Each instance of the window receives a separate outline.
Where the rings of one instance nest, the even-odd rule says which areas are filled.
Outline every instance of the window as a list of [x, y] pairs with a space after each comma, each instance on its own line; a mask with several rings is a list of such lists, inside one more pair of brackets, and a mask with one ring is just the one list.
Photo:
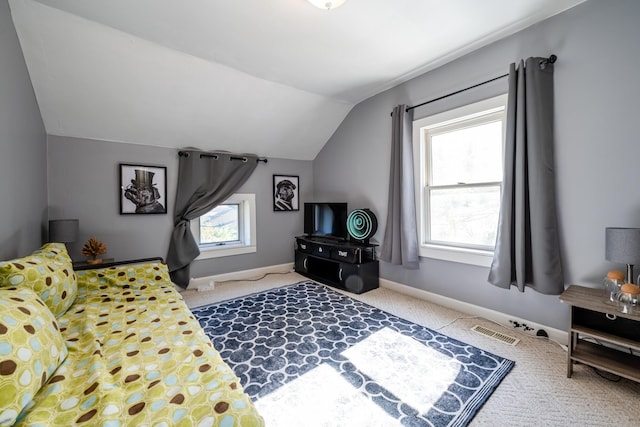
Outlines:
[[240, 242], [241, 219], [239, 215], [240, 209], [240, 204], [236, 203], [226, 203], [218, 206], [206, 214], [200, 217], [200, 245], [215, 245], [236, 244]]
[[490, 266], [496, 239], [502, 179], [506, 95], [505, 95], [414, 121], [414, 155], [416, 179], [416, 198], [418, 224], [420, 232], [420, 256], [486, 266]]
[[197, 259], [202, 259], [256, 252], [256, 245], [255, 194], [235, 194], [221, 204], [199, 218], [191, 221], [191, 230], [199, 246], [201, 253]]

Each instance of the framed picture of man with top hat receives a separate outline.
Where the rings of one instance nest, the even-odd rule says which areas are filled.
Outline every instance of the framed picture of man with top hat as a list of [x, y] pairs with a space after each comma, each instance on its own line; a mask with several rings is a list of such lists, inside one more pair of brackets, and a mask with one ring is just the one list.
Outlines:
[[134, 165], [132, 164], [120, 164], [120, 214], [167, 214], [166, 187], [166, 167], [160, 166]]
[[299, 199], [298, 194], [299, 178], [298, 176], [284, 175], [273, 175], [273, 211], [299, 211]]

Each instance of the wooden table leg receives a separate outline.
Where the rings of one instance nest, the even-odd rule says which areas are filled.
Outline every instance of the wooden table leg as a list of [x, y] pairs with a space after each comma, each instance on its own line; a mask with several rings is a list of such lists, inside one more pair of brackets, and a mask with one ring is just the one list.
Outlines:
[[578, 333], [573, 332], [572, 328], [573, 322], [573, 305], [570, 310], [569, 329], [568, 351], [567, 358], [567, 378], [571, 378], [573, 371], [573, 367], [572, 354], [577, 344]]

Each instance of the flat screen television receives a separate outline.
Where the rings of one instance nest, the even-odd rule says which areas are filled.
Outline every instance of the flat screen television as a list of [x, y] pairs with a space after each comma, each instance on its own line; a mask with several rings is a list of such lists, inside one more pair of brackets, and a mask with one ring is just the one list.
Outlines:
[[346, 240], [348, 237], [346, 222], [347, 222], [347, 203], [304, 203], [304, 232], [307, 236], [320, 237], [324, 237], [339, 240]]

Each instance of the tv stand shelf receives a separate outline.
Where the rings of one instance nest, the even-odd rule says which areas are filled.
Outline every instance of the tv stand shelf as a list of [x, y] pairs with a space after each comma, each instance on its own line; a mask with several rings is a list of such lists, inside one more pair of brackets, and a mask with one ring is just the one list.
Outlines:
[[[618, 312], [615, 306], [607, 303], [602, 289], [598, 289], [572, 285], [560, 297], [561, 301], [571, 306], [569, 332], [567, 377], [571, 377], [573, 372], [573, 364], [578, 362], [640, 383], [640, 359], [637, 355], [640, 351], [640, 315], [628, 314]], [[590, 342], [590, 340], [611, 345], [607, 346]], [[617, 350], [620, 348], [626, 351]]]
[[304, 236], [296, 237], [295, 260], [295, 271], [314, 280], [335, 287], [359, 294], [377, 288], [379, 284], [379, 265], [376, 258], [375, 249], [377, 245], [373, 244], [359, 244], [351, 242]]

